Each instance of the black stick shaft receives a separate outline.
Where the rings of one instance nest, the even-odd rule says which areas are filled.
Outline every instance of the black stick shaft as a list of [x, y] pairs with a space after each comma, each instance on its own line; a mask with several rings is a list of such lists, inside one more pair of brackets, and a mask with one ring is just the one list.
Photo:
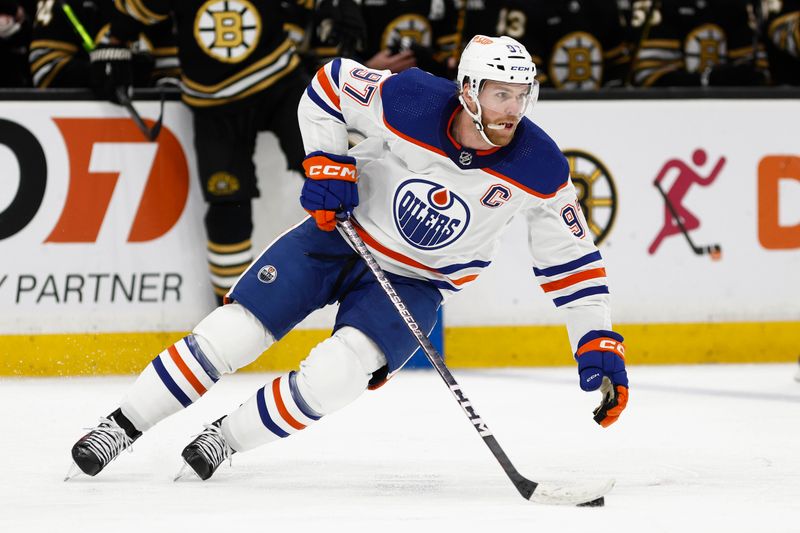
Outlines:
[[669, 199], [667, 195], [658, 182], [653, 183], [663, 198], [667, 207], [683, 235], [692, 249], [697, 254], [703, 254], [704, 250], [696, 246], [690, 237], [687, 230], [683, 224], [676, 210]]
[[368, 249], [350, 220], [344, 220], [339, 222], [347, 237], [369, 268], [419, 344], [426, 356], [448, 387], [467, 417], [522, 496], [528, 500], [536, 489], [537, 483], [527, 479], [518, 472], [485, 423], [474, 408], [445, 364], [443, 359], [432, 344], [427, 336], [421, 329], [409, 310], [395, 290], [382, 269]]

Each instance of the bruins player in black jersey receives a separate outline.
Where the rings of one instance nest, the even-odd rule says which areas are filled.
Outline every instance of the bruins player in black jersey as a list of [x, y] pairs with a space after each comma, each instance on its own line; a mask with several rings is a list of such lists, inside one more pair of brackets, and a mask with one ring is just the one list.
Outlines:
[[[71, 1], [67, 0], [38, 0], [29, 57], [30, 69], [34, 87], [41, 88], [90, 88], [90, 63], [89, 52], [79, 32], [84, 30], [93, 48], [108, 41], [108, 34], [114, 7], [112, 3], [98, 0]], [[139, 26], [132, 57], [134, 85], [138, 87], [152, 86], [156, 80], [167, 77], [175, 78], [180, 75], [174, 31], [171, 21], [167, 20], [151, 27]], [[64, 10], [65, 4], [72, 11], [77, 20], [71, 21]]]
[[342, 56], [351, 58], [361, 62], [369, 68], [389, 70], [396, 73], [415, 66], [439, 76], [450, 77], [455, 75], [456, 57], [460, 46], [461, 34], [459, 28], [464, 15], [460, 0], [320, 0], [315, 17], [315, 33], [312, 37], [311, 45], [315, 61], [309, 68], [315, 70], [321, 64], [333, 57]]
[[299, 16], [310, 18], [314, 0], [292, 0], [290, 7], [278, 0], [115, 0], [118, 15], [114, 17], [111, 32], [115, 45], [95, 55], [96, 62], [110, 73], [111, 85], [119, 85], [113, 78], [124, 80], [126, 67], [126, 49], [122, 44], [131, 41], [138, 23], [153, 25], [174, 17], [182, 72], [181, 77], [182, 99], [193, 111], [197, 164], [204, 196], [208, 206], [204, 221], [208, 239], [207, 255], [213, 289], [219, 303], [238, 277], [252, 261], [251, 238], [253, 228], [251, 199], [259, 195], [253, 159], [257, 133], [266, 130], [275, 132], [290, 169], [300, 170], [304, 152], [296, 114], [297, 106], [309, 80], [303, 69], [287, 29], [301, 30], [306, 24]]
[[[776, 85], [800, 85], [800, 0], [766, 0], [761, 3], [762, 31], [766, 47], [772, 83]], [[800, 380], [800, 372], [797, 379]]]
[[745, 86], [766, 84], [768, 80], [766, 56], [757, 32], [753, 2], [749, 0], [634, 0], [632, 25], [642, 31], [641, 45], [634, 60], [632, 81], [635, 86]]
[[597, 89], [601, 87], [621, 85], [629, 66], [630, 59], [625, 17], [620, 8], [620, 0], [568, 0], [554, 2], [550, 0], [467, 0], [467, 7], [464, 34], [506, 35], [521, 41], [532, 54], [537, 67], [537, 78], [542, 86], [563, 89]]

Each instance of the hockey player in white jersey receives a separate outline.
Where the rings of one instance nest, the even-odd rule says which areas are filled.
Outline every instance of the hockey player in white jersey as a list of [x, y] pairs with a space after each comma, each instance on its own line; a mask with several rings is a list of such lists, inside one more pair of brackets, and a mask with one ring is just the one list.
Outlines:
[[[148, 365], [113, 412], [73, 446], [72, 457], [82, 472], [94, 476], [152, 425], [195, 402], [223, 375], [248, 365], [316, 308], [339, 303], [333, 334], [310, 351], [298, 369], [278, 377], [229, 414], [210, 425], [182, 451], [183, 460], [201, 479], [208, 479], [230, 455], [294, 434], [357, 399], [365, 390], [377, 388], [398, 372], [416, 349], [416, 341], [381, 288], [337, 226], [337, 217], [349, 217], [418, 323], [429, 332], [442, 301], [470, 285], [491, 262], [501, 234], [513, 217], [523, 217], [528, 225], [534, 277], [564, 315], [583, 391], [603, 390], [603, 402], [593, 418], [604, 427], [616, 421], [627, 405], [628, 387], [622, 336], [612, 330], [604, 261], [592, 241], [569, 177], [568, 164], [554, 142], [523, 114], [539, 94], [534, 65], [526, 49], [512, 38], [475, 36], [460, 60], [457, 84], [414, 68], [400, 74], [371, 70], [351, 60], [337, 59], [320, 68], [300, 103], [298, 115], [307, 154], [301, 204], [311, 214], [270, 244], [227, 294], [228, 303], [206, 316], [189, 335], [166, 349]], [[348, 150], [348, 130], [359, 132], [366, 140]]]

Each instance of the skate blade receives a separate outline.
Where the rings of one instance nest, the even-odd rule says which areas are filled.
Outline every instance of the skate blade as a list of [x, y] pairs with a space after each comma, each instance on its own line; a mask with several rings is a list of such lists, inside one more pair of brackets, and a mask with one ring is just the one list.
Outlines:
[[188, 478], [192, 478], [200, 479], [196, 472], [184, 461], [184, 462], [177, 474], [172, 481], [176, 482], [182, 479]]
[[65, 482], [78, 476], [84, 473], [80, 470], [80, 469], [75, 462], [73, 462], [70, 467], [68, 472], [64, 479]]

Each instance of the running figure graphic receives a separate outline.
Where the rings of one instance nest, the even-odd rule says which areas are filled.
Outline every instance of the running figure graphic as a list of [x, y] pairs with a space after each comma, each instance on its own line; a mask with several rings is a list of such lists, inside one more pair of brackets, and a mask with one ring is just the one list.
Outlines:
[[[675, 219], [677, 215], [687, 232], [699, 228], [701, 222], [687, 208], [682, 205], [683, 200], [689, 189], [695, 183], [703, 186], [707, 186], [714, 182], [725, 163], [725, 157], [721, 157], [708, 176], [704, 178], [688, 165], [679, 159], [671, 159], [664, 165], [653, 183], [659, 188], [662, 181], [671, 170], [676, 168], [679, 172], [672, 186], [666, 194], [667, 201], [671, 204], [672, 210], [668, 204], [664, 206], [664, 225], [648, 250], [650, 256], [654, 254], [665, 237], [681, 233], [681, 229]], [[704, 149], [696, 149], [692, 155], [692, 162], [698, 167], [704, 166], [707, 160], [707, 155]]]

